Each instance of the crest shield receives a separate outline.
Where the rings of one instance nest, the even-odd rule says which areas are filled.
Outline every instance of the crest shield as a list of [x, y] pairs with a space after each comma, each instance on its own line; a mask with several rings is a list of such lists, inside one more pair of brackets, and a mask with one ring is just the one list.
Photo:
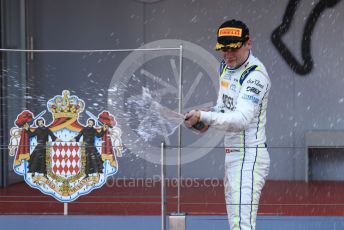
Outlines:
[[84, 154], [82, 156], [81, 152], [83, 152], [81, 146], [80, 142], [51, 142], [49, 146], [51, 147], [47, 149], [47, 158], [48, 174], [52, 174], [56, 176], [65, 178], [67, 179], [73, 176], [83, 173], [81, 171], [82, 167], [84, 170], [85, 160], [84, 160], [82, 165], [82, 158], [85, 158]]
[[[16, 173], [24, 176], [24, 180], [32, 187], [38, 189], [45, 194], [50, 195], [62, 202], [71, 202], [81, 196], [89, 193], [94, 189], [101, 188], [106, 182], [107, 177], [115, 174], [118, 170], [118, 166], [117, 157], [122, 157], [123, 148], [121, 138], [121, 129], [117, 128], [117, 123], [114, 116], [107, 111], [103, 111], [96, 116], [91, 112], [86, 110], [86, 113], [89, 117], [84, 125], [79, 121], [79, 114], [85, 110], [86, 106], [84, 101], [75, 95], [70, 95], [69, 90], [64, 90], [61, 95], [57, 95], [47, 102], [47, 109], [39, 113], [35, 116], [31, 111], [25, 110], [16, 117], [15, 126], [10, 130], [11, 138], [9, 146], [11, 156], [14, 156], [13, 168]], [[53, 120], [47, 125], [43, 116], [47, 111], [51, 113]]]

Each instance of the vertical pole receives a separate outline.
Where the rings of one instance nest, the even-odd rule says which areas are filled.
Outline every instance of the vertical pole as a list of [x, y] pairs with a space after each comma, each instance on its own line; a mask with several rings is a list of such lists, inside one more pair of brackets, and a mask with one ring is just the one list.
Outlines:
[[309, 147], [307, 144], [306, 148], [305, 161], [305, 182], [307, 182], [308, 184], [309, 180], [310, 171], [309, 168]]
[[161, 145], [161, 216], [162, 230], [166, 230], [166, 197], [165, 178], [165, 151], [164, 142], [162, 142]]
[[[179, 126], [178, 131], [178, 150], [177, 156], [178, 154], [177, 167], [177, 212], [180, 213], [180, 207], [181, 187], [181, 137], [181, 126]], [[182, 114], [183, 103], [182, 98], [182, 61], [183, 47], [184, 46], [180, 45], [179, 62], [179, 96], [179, 111], [178, 109], [179, 114]]]
[[68, 214], [68, 203], [64, 203], [64, 216], [67, 216]]

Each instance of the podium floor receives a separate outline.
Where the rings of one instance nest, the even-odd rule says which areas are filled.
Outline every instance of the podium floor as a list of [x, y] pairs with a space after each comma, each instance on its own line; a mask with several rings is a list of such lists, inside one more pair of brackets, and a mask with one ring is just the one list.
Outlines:
[[[43, 228], [51, 230], [79, 230], [112, 229], [131, 230], [135, 229], [146, 230], [157, 230], [161, 229], [161, 218], [157, 216], [28, 216], [24, 215], [20, 216], [0, 216], [0, 223], [1, 229], [12, 230], [32, 230], [43, 229]], [[257, 230], [261, 229], [268, 230], [273, 230], [277, 229], [282, 230], [303, 230], [307, 229], [318, 230], [325, 230], [344, 229], [344, 217], [299, 217], [285, 216], [281, 217], [259, 216], [257, 219]], [[214, 230], [229, 229], [226, 216], [188, 216], [186, 220], [187, 223], [186, 230]]]

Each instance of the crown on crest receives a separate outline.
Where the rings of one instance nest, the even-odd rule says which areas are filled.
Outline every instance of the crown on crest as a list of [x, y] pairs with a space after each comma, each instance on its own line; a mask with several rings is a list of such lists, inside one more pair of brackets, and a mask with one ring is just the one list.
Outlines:
[[81, 99], [74, 95], [70, 96], [70, 92], [67, 90], [62, 90], [62, 95], [58, 95], [48, 101], [47, 105], [48, 109], [53, 115], [54, 118], [67, 117], [73, 118], [77, 118], [82, 111], [84, 110], [85, 106], [85, 102]]

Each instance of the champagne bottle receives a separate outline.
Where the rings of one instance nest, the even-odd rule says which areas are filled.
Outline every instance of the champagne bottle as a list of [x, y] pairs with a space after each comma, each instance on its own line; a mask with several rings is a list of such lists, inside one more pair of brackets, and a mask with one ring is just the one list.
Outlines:
[[192, 127], [193, 129], [200, 133], [202, 133], [208, 130], [209, 126], [208, 123], [205, 123], [201, 121], [198, 122], [194, 125]]

